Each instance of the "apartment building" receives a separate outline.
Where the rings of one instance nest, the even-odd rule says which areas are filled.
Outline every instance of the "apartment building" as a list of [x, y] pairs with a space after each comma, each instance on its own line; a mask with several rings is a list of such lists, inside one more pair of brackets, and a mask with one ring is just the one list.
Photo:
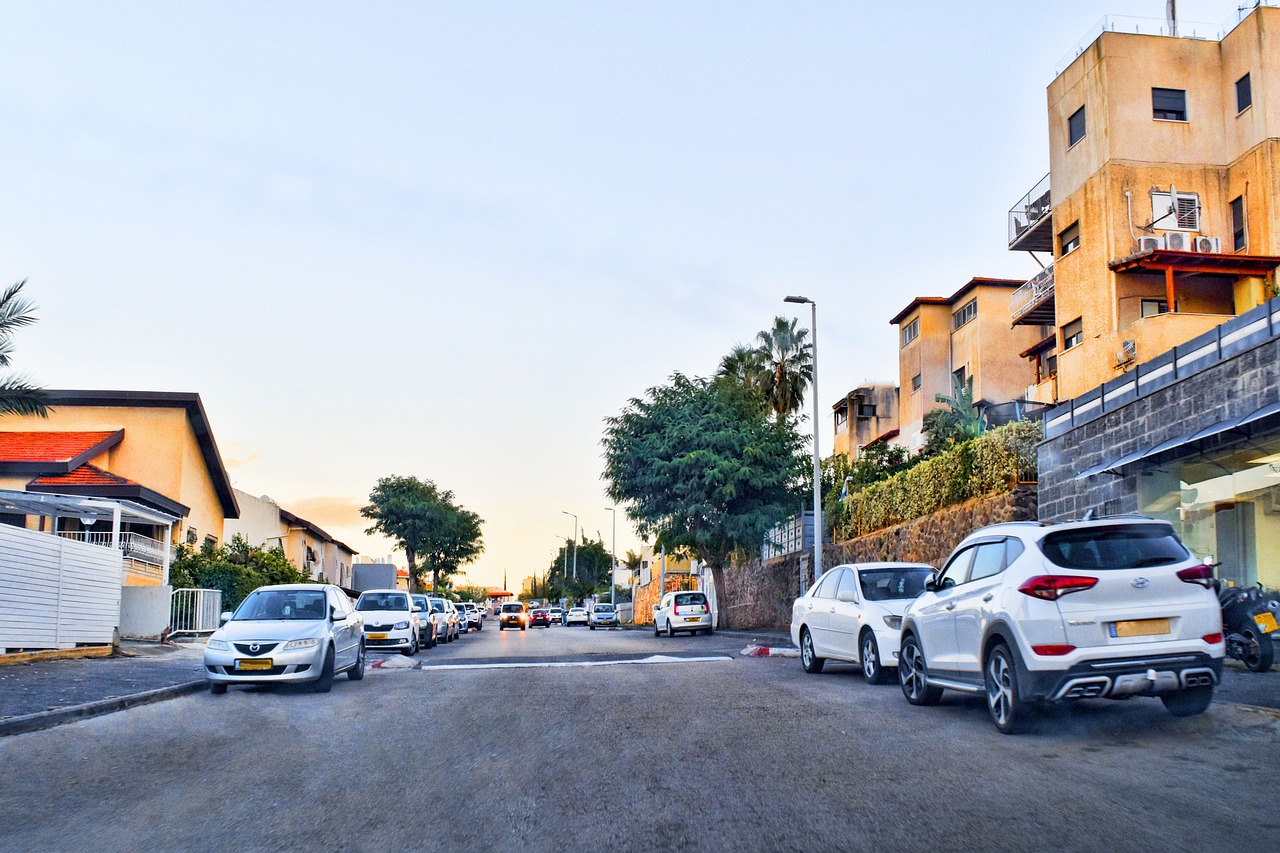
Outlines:
[[833, 405], [834, 453], [846, 455], [850, 460], [856, 459], [863, 447], [876, 441], [896, 438], [898, 427], [898, 387], [890, 383], [870, 383], [855, 388]]
[[242, 536], [250, 545], [269, 548], [278, 547], [283, 550], [287, 558], [313, 579], [323, 578], [345, 588], [352, 587], [352, 569], [356, 555], [352, 549], [326, 532], [313, 522], [288, 511], [268, 496], [257, 496], [235, 489], [235, 497], [240, 511], [238, 519], [227, 519], [224, 525], [224, 534], [228, 541], [236, 535]]
[[1020, 354], [1043, 338], [1041, 330], [1023, 325], [1011, 325], [1009, 317], [1009, 295], [1024, 283], [1020, 280], [974, 277], [949, 297], [917, 297], [889, 321], [899, 330], [898, 442], [915, 451], [924, 445], [923, 424], [925, 414], [946, 404], [937, 402], [937, 395], [949, 396], [958, 381], [962, 386], [972, 378], [975, 404], [987, 410], [1024, 399], [1027, 388], [1034, 381], [1034, 369]]

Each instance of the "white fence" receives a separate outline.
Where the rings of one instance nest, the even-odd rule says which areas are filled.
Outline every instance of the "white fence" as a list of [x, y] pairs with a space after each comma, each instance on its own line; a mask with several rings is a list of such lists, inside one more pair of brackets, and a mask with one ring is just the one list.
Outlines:
[[170, 625], [174, 634], [183, 633], [208, 634], [217, 629], [220, 623], [221, 603], [222, 591], [214, 589], [203, 589], [185, 588], [172, 591]]
[[120, 552], [0, 523], [0, 650], [73, 648], [78, 645], [106, 645], [112, 642], [119, 622], [123, 557]]

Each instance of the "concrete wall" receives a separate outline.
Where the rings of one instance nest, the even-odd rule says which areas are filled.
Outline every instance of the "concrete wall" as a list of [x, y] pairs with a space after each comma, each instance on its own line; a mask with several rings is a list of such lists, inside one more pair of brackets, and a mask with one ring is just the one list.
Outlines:
[[170, 601], [173, 588], [167, 585], [161, 586], [126, 586], [121, 588], [120, 621], [120, 637], [130, 639], [159, 640], [163, 631], [170, 625]]

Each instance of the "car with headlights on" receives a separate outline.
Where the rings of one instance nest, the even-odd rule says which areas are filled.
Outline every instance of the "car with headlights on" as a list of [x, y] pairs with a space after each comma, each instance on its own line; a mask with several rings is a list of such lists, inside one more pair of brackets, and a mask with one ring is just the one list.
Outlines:
[[839, 565], [824, 573], [792, 606], [791, 635], [793, 642], [801, 651], [801, 662], [806, 673], [820, 673], [827, 659], [858, 664], [869, 683], [880, 684], [890, 682], [896, 674], [899, 651], [899, 639], [903, 613], [912, 600], [922, 593], [935, 570], [932, 565], [901, 562], [873, 562]]
[[510, 602], [502, 605], [499, 620], [499, 631], [509, 628], [517, 628], [522, 631], [527, 629], [529, 621], [529, 615], [526, 605], [522, 602]]
[[363, 614], [365, 626], [366, 646], [371, 651], [397, 651], [408, 656], [415, 655], [419, 651], [420, 613], [415, 610], [408, 592], [393, 589], [363, 591], [354, 607]]
[[325, 584], [292, 584], [260, 587], [248, 595], [235, 611], [222, 613], [223, 624], [207, 639], [203, 660], [211, 693], [225, 693], [229, 685], [245, 683], [310, 682], [316, 692], [329, 692], [336, 674], [346, 672], [351, 681], [363, 679], [366, 650], [362, 616], [339, 587]]
[[593, 605], [588, 615], [588, 626], [592, 631], [597, 627], [616, 627], [618, 623], [616, 610], [612, 603], [600, 602]]

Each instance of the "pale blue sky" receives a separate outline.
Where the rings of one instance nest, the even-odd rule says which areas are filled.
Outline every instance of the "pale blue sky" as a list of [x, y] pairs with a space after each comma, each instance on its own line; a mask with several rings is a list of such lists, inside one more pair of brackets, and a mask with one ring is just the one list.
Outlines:
[[[861, 381], [897, 377], [893, 315], [917, 295], [948, 295], [974, 275], [1028, 277], [1038, 269], [1027, 256], [1006, 251], [1006, 211], [1048, 171], [1045, 91], [1057, 62], [1105, 14], [1163, 17], [1163, 0], [880, 4], [863, 2], [29, 3], [0, 4], [3, 195], [0, 242], [5, 280], [27, 278], [42, 321], [17, 339], [17, 364], [47, 387], [199, 391], [237, 488], [272, 496], [367, 554], [386, 554], [387, 544], [365, 539], [355, 512], [379, 475], [410, 474], [435, 480], [484, 517], [487, 552], [469, 573], [486, 584], [542, 571], [577, 512], [589, 534], [611, 535], [599, 473], [601, 420], [674, 371], [709, 374], [722, 354], [787, 311], [781, 297], [799, 292], [818, 300], [823, 452], [830, 452], [829, 403]], [[1219, 22], [1234, 13], [1235, 0], [1181, 1], [1182, 20]], [[637, 541], [619, 518], [619, 552]]]

